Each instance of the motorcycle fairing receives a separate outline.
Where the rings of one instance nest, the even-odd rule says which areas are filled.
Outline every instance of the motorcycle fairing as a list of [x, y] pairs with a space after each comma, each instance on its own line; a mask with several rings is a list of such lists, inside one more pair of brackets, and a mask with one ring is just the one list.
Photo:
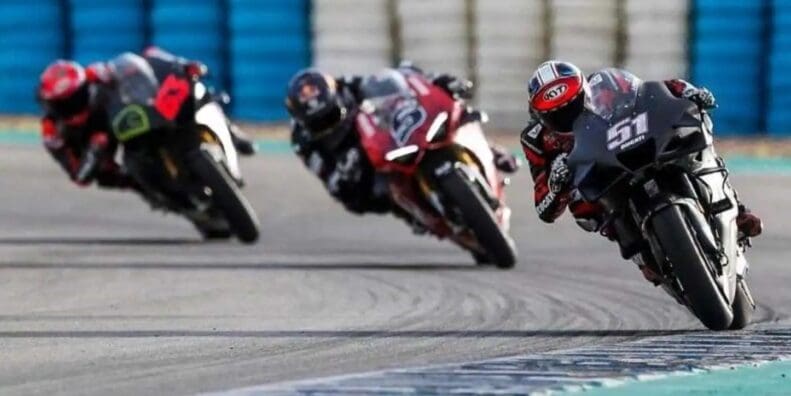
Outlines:
[[[373, 95], [364, 100], [356, 119], [361, 144], [374, 168], [382, 172], [403, 171], [409, 173], [413, 173], [426, 150], [449, 144], [463, 111], [463, 107], [443, 91], [435, 87], [422, 76], [412, 73], [403, 74], [396, 70], [387, 70], [365, 81], [361, 89], [365, 95]], [[428, 142], [426, 136], [435, 118], [447, 109], [451, 109], [446, 126], [451, 133], [439, 142]], [[420, 152], [410, 163], [401, 164], [386, 160], [386, 154], [396, 149], [416, 145]], [[398, 131], [393, 132], [393, 127], [398, 127]], [[369, 82], [371, 87], [366, 87]]]
[[[222, 155], [214, 150], [206, 150], [223, 163], [233, 178], [238, 181], [242, 179], [237, 153], [233, 145], [227, 119], [221, 106], [214, 101], [205, 99], [208, 91], [202, 82], [198, 81], [192, 83], [185, 76], [174, 73], [172, 69], [156, 70], [143, 58], [133, 53], [123, 53], [109, 62], [111, 72], [118, 83], [117, 95], [110, 95], [108, 109], [112, 119], [113, 131], [120, 142], [124, 143], [152, 131], [164, 128], [174, 128], [178, 125], [198, 125], [206, 127], [215, 137], [221, 149]], [[162, 84], [158, 82], [161, 78]]]
[[[680, 156], [703, 149], [706, 144], [685, 145], [683, 152], [674, 141], [677, 137], [676, 127], [700, 127], [699, 113], [696, 106], [691, 101], [674, 97], [662, 82], [646, 82], [635, 86], [634, 102], [619, 103], [618, 106], [631, 111], [621, 111], [621, 118], [604, 119], [588, 108], [574, 123], [575, 144], [568, 161], [574, 175], [573, 183], [587, 201], [596, 201], [623, 177], [636, 174], [650, 166], [667, 159], [669, 155], [673, 157]], [[636, 135], [637, 121], [643, 117], [646, 124], [640, 132], [640, 141], [632, 144], [630, 139], [625, 139], [622, 144], [613, 147], [610, 143], [620, 137], [621, 132]]]

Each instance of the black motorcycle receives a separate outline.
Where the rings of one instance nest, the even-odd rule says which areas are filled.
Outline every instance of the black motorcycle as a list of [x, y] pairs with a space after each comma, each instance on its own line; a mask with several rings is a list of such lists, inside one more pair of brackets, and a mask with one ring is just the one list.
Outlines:
[[168, 63], [154, 63], [132, 53], [125, 53], [107, 63], [116, 83], [101, 94], [115, 137], [120, 145], [120, 156], [123, 167], [141, 186], [144, 196], [153, 206], [179, 213], [188, 218], [206, 239], [225, 239], [235, 235], [239, 240], [249, 243], [256, 241], [259, 235], [259, 226], [256, 214], [240, 191], [242, 180], [237, 154], [231, 139], [228, 120], [221, 107], [207, 88], [198, 78], [187, 75], [181, 67]]
[[568, 159], [577, 191], [587, 202], [598, 202], [605, 208], [604, 225], [615, 232], [624, 258], [633, 258], [663, 277], [662, 287], [680, 303], [686, 306], [707, 327], [714, 330], [739, 329], [748, 325], [755, 306], [746, 281], [748, 264], [744, 253], [750, 241], [738, 232], [735, 220], [738, 210], [734, 192], [728, 181], [728, 171], [713, 149], [711, 120], [693, 102], [673, 96], [662, 82], [643, 82], [629, 73], [611, 69], [594, 74], [590, 80], [590, 100], [583, 115], [574, 123], [575, 146]]

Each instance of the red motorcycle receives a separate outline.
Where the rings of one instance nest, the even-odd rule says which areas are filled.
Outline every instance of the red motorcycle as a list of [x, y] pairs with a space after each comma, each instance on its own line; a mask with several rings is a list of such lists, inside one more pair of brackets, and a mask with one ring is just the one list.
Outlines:
[[356, 119], [357, 129], [362, 146], [374, 168], [387, 176], [390, 194], [394, 202], [410, 214], [428, 230], [439, 238], [449, 238], [472, 253], [478, 263], [491, 263], [501, 268], [512, 268], [516, 261], [516, 250], [512, 238], [508, 235], [510, 210], [505, 203], [505, 179], [495, 167], [493, 155], [483, 133], [480, 122], [462, 122], [466, 107], [418, 73], [391, 69], [366, 79], [360, 87], [365, 98]]

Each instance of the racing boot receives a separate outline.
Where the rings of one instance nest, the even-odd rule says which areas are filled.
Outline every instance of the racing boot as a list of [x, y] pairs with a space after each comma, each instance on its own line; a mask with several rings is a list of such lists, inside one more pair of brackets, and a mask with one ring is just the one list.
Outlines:
[[737, 227], [742, 236], [748, 238], [757, 236], [761, 234], [763, 226], [762, 221], [759, 217], [754, 214], [746, 207], [742, 203], [737, 206], [739, 211], [736, 219]]
[[514, 173], [519, 169], [521, 165], [521, 161], [515, 156], [509, 152], [504, 148], [497, 145], [491, 144], [490, 148], [493, 154], [496, 168], [502, 172], [510, 174]]
[[664, 282], [664, 278], [657, 272], [656, 265], [650, 257], [650, 253], [646, 252], [641, 252], [632, 257], [632, 261], [636, 264], [646, 280], [653, 284], [654, 286], [658, 286]]
[[245, 156], [253, 156], [256, 152], [256, 148], [254, 142], [235, 124], [229, 121], [228, 124], [232, 142], [233, 142], [234, 146], [239, 153]]

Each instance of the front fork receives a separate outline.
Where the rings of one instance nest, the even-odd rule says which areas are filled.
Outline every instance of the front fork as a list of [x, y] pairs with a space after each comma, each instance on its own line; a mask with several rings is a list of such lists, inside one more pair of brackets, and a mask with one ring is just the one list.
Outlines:
[[[510, 212], [493, 193], [490, 186], [482, 176], [480, 170], [480, 166], [472, 155], [462, 147], [456, 145], [428, 152], [411, 180], [391, 180], [390, 192], [395, 202], [440, 238], [449, 236], [455, 240], [460, 238], [464, 239], [465, 227], [457, 214], [448, 206], [436, 187], [436, 179], [456, 171], [463, 172], [470, 180], [480, 186], [481, 193], [497, 212], [503, 226], [507, 231]], [[466, 240], [461, 244], [468, 245], [475, 242]]]
[[658, 264], [662, 263], [664, 254], [652, 238], [648, 225], [653, 214], [670, 205], [679, 206], [685, 214], [690, 230], [695, 236], [700, 248], [711, 264], [713, 273], [729, 301], [733, 301], [736, 283], [743, 280], [747, 271], [747, 262], [744, 256], [744, 248], [739, 244], [735, 219], [738, 212], [734, 191], [727, 180], [727, 172], [711, 149], [692, 156], [686, 163], [677, 163], [685, 168], [684, 172], [680, 169], [662, 171], [634, 186], [630, 201], [630, 208], [636, 222], [641, 225], [641, 233], [652, 249], [653, 256], [657, 258]]
[[442, 151], [436, 151], [428, 153], [435, 158], [426, 158], [424, 164], [415, 175], [419, 189], [423, 195], [431, 205], [433, 209], [443, 216], [447, 216], [448, 212], [434, 186], [434, 180], [443, 177], [451, 172], [461, 172], [473, 185], [478, 187], [479, 192], [495, 212], [502, 206], [500, 200], [485, 177], [481, 166], [476, 159], [462, 146], [451, 146]]

